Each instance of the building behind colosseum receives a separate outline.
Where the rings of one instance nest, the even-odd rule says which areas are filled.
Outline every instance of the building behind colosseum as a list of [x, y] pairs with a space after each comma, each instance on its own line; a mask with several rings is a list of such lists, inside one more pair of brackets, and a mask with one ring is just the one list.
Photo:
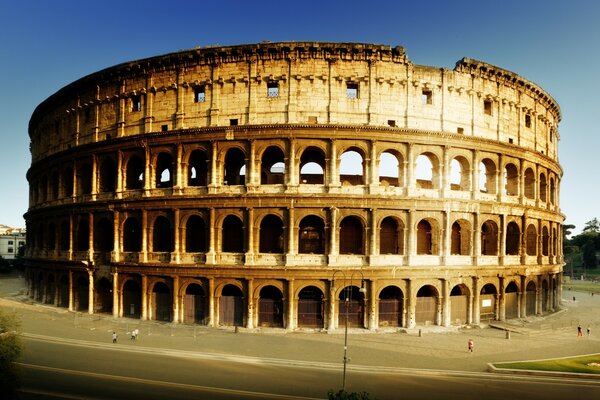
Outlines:
[[216, 326], [304, 328], [332, 330], [345, 325], [372, 330], [431, 325], [452, 326], [544, 314], [558, 309], [561, 292], [563, 215], [558, 204], [562, 171], [558, 158], [560, 108], [554, 99], [535, 83], [499, 67], [464, 57], [452, 69], [414, 65], [401, 47], [351, 43], [264, 43], [250, 45], [198, 48], [121, 64], [86, 76], [59, 90], [36, 108], [29, 123], [32, 163], [27, 175], [30, 185], [30, 207], [26, 214], [28, 294], [38, 301], [76, 310], [134, 318]]

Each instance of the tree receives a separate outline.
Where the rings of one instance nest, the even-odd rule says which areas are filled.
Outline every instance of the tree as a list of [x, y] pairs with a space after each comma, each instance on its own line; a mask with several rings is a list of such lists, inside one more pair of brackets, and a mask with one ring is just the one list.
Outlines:
[[582, 246], [583, 262], [585, 267], [589, 269], [596, 268], [597, 264], [596, 253], [596, 248], [595, 241], [591, 238]]
[[587, 233], [600, 233], [600, 221], [599, 222], [597, 218], [595, 218], [585, 223], [585, 227], [583, 228], [582, 232]]
[[15, 361], [21, 355], [22, 348], [18, 332], [20, 325], [19, 321], [15, 315], [10, 315], [0, 310], [0, 392], [4, 399], [17, 399], [16, 391], [19, 385], [18, 375], [16, 370]]
[[567, 224], [563, 225], [563, 234], [565, 239], [573, 233], [571, 231], [576, 228], [576, 226], [571, 224]]

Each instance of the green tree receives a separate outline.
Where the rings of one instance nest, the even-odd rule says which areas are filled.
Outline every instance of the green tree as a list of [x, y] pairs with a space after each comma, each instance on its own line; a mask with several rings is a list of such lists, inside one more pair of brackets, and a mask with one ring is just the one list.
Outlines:
[[582, 231], [584, 233], [592, 233], [590, 232], [596, 233], [600, 233], [600, 222], [597, 218], [593, 218], [593, 219], [585, 223], [585, 225]]
[[583, 262], [585, 267], [589, 269], [594, 269], [597, 265], [596, 252], [596, 248], [595, 241], [591, 238], [582, 246]]
[[0, 309], [0, 391], [3, 399], [17, 399], [16, 391], [19, 386], [19, 377], [17, 373], [15, 362], [21, 353], [22, 347], [19, 336], [20, 323], [15, 314], [7, 314]]
[[328, 391], [328, 400], [370, 400], [369, 394], [365, 392], [349, 392], [340, 389], [337, 393], [332, 390]]

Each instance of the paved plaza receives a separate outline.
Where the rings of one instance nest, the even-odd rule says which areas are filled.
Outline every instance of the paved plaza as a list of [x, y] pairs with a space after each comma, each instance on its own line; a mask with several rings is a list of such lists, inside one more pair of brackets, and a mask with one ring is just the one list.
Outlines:
[[[463, 328], [422, 327], [398, 332], [375, 333], [364, 330], [350, 329], [348, 339], [348, 350], [351, 368], [362, 366], [388, 368], [409, 368], [479, 372], [486, 371], [490, 362], [538, 359], [600, 353], [600, 284], [595, 297], [588, 293], [564, 290], [560, 311], [550, 315], [495, 323], [490, 326]], [[177, 355], [200, 353], [226, 357], [253, 357], [289, 363], [321, 363], [334, 364], [342, 362], [344, 333], [343, 328], [335, 332], [287, 332], [282, 329], [259, 329], [250, 331], [241, 328], [236, 331], [232, 328], [214, 328], [129, 319], [114, 319], [112, 315], [100, 314], [92, 315], [34, 303], [24, 295], [25, 281], [15, 275], [0, 276], [0, 305], [5, 311], [14, 312], [21, 317], [23, 335], [51, 337], [55, 340], [78, 341], [90, 346], [111, 344], [113, 330], [118, 334], [117, 346], [134, 346], [146, 352], [171, 352]], [[135, 342], [130, 339], [129, 332], [139, 328], [139, 339]], [[474, 340], [474, 353], [467, 352], [468, 339]], [[577, 337], [577, 324], [583, 327], [584, 337]], [[591, 336], [586, 335], [587, 327], [591, 327]]]

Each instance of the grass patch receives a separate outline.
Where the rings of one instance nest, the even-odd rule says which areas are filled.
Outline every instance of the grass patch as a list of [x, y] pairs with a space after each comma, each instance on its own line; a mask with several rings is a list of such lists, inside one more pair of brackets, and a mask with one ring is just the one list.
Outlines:
[[600, 367], [596, 367], [588, 365], [590, 363], [600, 363], [600, 354], [588, 356], [556, 359], [535, 361], [516, 362], [492, 364], [499, 369], [514, 369], [527, 370], [550, 371], [562, 372], [581, 373], [596, 374], [600, 375]]
[[600, 284], [588, 281], [584, 281], [582, 282], [571, 282], [563, 284], [563, 290], [567, 290], [583, 292], [594, 292], [600, 296]]

